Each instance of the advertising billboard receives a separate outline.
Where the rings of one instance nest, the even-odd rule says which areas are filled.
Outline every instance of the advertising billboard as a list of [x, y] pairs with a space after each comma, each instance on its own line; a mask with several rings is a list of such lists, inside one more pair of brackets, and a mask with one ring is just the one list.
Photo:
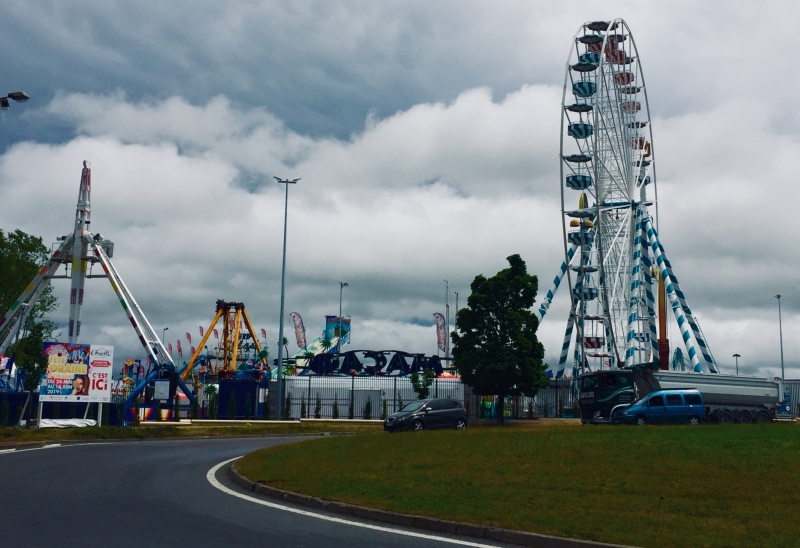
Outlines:
[[39, 388], [40, 401], [69, 402], [110, 402], [113, 359], [113, 346], [100, 345], [74, 344], [58, 342], [48, 342], [43, 345], [48, 364], [47, 371], [42, 377]]

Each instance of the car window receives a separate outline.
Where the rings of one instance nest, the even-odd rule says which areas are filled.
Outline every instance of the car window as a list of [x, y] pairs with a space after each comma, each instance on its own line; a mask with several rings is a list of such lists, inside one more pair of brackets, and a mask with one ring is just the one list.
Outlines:
[[668, 394], [667, 393], [666, 398], [667, 405], [683, 405], [683, 401], [680, 394]]
[[652, 396], [649, 401], [649, 406], [652, 407], [660, 406], [664, 406], [664, 399], [662, 395], [658, 395], [656, 396]]
[[432, 411], [442, 410], [442, 401], [440, 400], [433, 400], [428, 403], [427, 407]]
[[459, 402], [452, 400], [445, 400], [443, 403], [443, 408], [446, 409], [454, 409], [459, 407]]
[[684, 397], [687, 405], [702, 405], [702, 400], [699, 394], [685, 394]]
[[596, 376], [586, 376], [588, 377], [583, 377], [581, 380], [581, 384], [582, 388], [586, 389], [590, 389], [595, 387], [596, 385]]
[[423, 405], [426, 402], [422, 400], [418, 400], [410, 403], [404, 406], [401, 410], [401, 411], [406, 412], [411, 412], [419, 410]]

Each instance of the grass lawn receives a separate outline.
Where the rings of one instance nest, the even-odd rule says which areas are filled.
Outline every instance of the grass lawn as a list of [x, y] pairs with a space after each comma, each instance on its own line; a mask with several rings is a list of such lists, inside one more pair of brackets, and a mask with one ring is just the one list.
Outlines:
[[583, 539], [649, 547], [798, 546], [800, 539], [800, 428], [790, 423], [765, 425], [630, 427], [557, 426], [527, 430], [491, 428], [396, 434], [377, 433], [347, 438], [327, 438], [257, 451], [241, 459], [236, 466], [247, 477], [282, 489], [386, 510]]
[[355, 433], [374, 432], [383, 426], [357, 425], [348, 425], [346, 420], [340, 424], [326, 423], [306, 423], [290, 422], [280, 424], [221, 426], [189, 425], [134, 427], [101, 427], [32, 429], [4, 427], [0, 427], [0, 450], [4, 445], [28, 442], [109, 439], [144, 439], [205, 436], [252, 436], [276, 434], [295, 434], [329, 432], [351, 432]]

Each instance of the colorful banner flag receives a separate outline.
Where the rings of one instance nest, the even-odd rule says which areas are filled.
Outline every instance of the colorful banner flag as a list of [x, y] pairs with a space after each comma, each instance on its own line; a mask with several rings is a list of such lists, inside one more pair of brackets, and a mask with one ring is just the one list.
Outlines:
[[188, 332], [186, 332], [186, 338], [189, 343], [191, 343], [192, 342], [190, 333]]
[[201, 326], [199, 326], [199, 331], [201, 338], [203, 337], [204, 333], [203, 327]]
[[191, 348], [191, 355], [194, 356], [196, 351], [195, 347], [193, 345]]
[[218, 339], [219, 338], [218, 334], [218, 330], [215, 328], [213, 331], [215, 339]]
[[168, 350], [170, 354], [170, 356], [173, 352], [173, 348], [171, 344], [172, 343], [168, 343]]
[[182, 357], [182, 352], [181, 341], [179, 340], [177, 340], [177, 351], [180, 357], [181, 355]]
[[443, 351], [447, 350], [446, 349], [446, 332], [445, 319], [443, 314], [439, 313], [434, 313], [433, 315], [436, 323], [437, 339], [438, 348]]
[[263, 328], [261, 328], [261, 330], [262, 338], [266, 339], [267, 337], [266, 330]]
[[307, 343], [305, 334], [305, 330], [302, 319], [299, 313], [295, 312], [291, 312], [290, 315], [294, 325], [297, 344], [299, 348], [307, 348]]

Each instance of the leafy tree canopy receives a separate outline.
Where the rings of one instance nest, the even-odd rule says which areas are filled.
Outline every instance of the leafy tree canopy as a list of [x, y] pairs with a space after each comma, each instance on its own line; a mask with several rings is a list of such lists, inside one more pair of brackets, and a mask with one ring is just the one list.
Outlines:
[[[4, 314], [22, 293], [37, 274], [38, 270], [48, 262], [49, 250], [44, 244], [42, 238], [32, 236], [20, 230], [5, 233], [0, 228], [0, 314]], [[58, 304], [56, 298], [52, 294], [52, 288], [48, 287], [42, 294], [29, 315], [29, 325], [36, 322], [43, 325], [43, 336], [46, 341], [52, 336], [52, 332], [56, 327], [52, 322], [43, 319], [44, 315], [55, 310]]]
[[471, 293], [467, 300], [468, 307], [458, 311], [456, 319], [456, 330], [452, 335], [454, 365], [464, 382], [472, 387], [478, 394], [500, 396], [497, 407], [500, 423], [503, 415], [503, 398], [507, 396], [534, 396], [539, 388], [548, 386], [549, 381], [544, 373], [546, 366], [543, 362], [544, 348], [537, 338], [538, 319], [530, 309], [533, 305], [538, 288], [538, 278], [527, 273], [526, 264], [518, 254], [507, 257], [510, 266], [488, 279], [482, 275], [476, 276], [471, 285]]

